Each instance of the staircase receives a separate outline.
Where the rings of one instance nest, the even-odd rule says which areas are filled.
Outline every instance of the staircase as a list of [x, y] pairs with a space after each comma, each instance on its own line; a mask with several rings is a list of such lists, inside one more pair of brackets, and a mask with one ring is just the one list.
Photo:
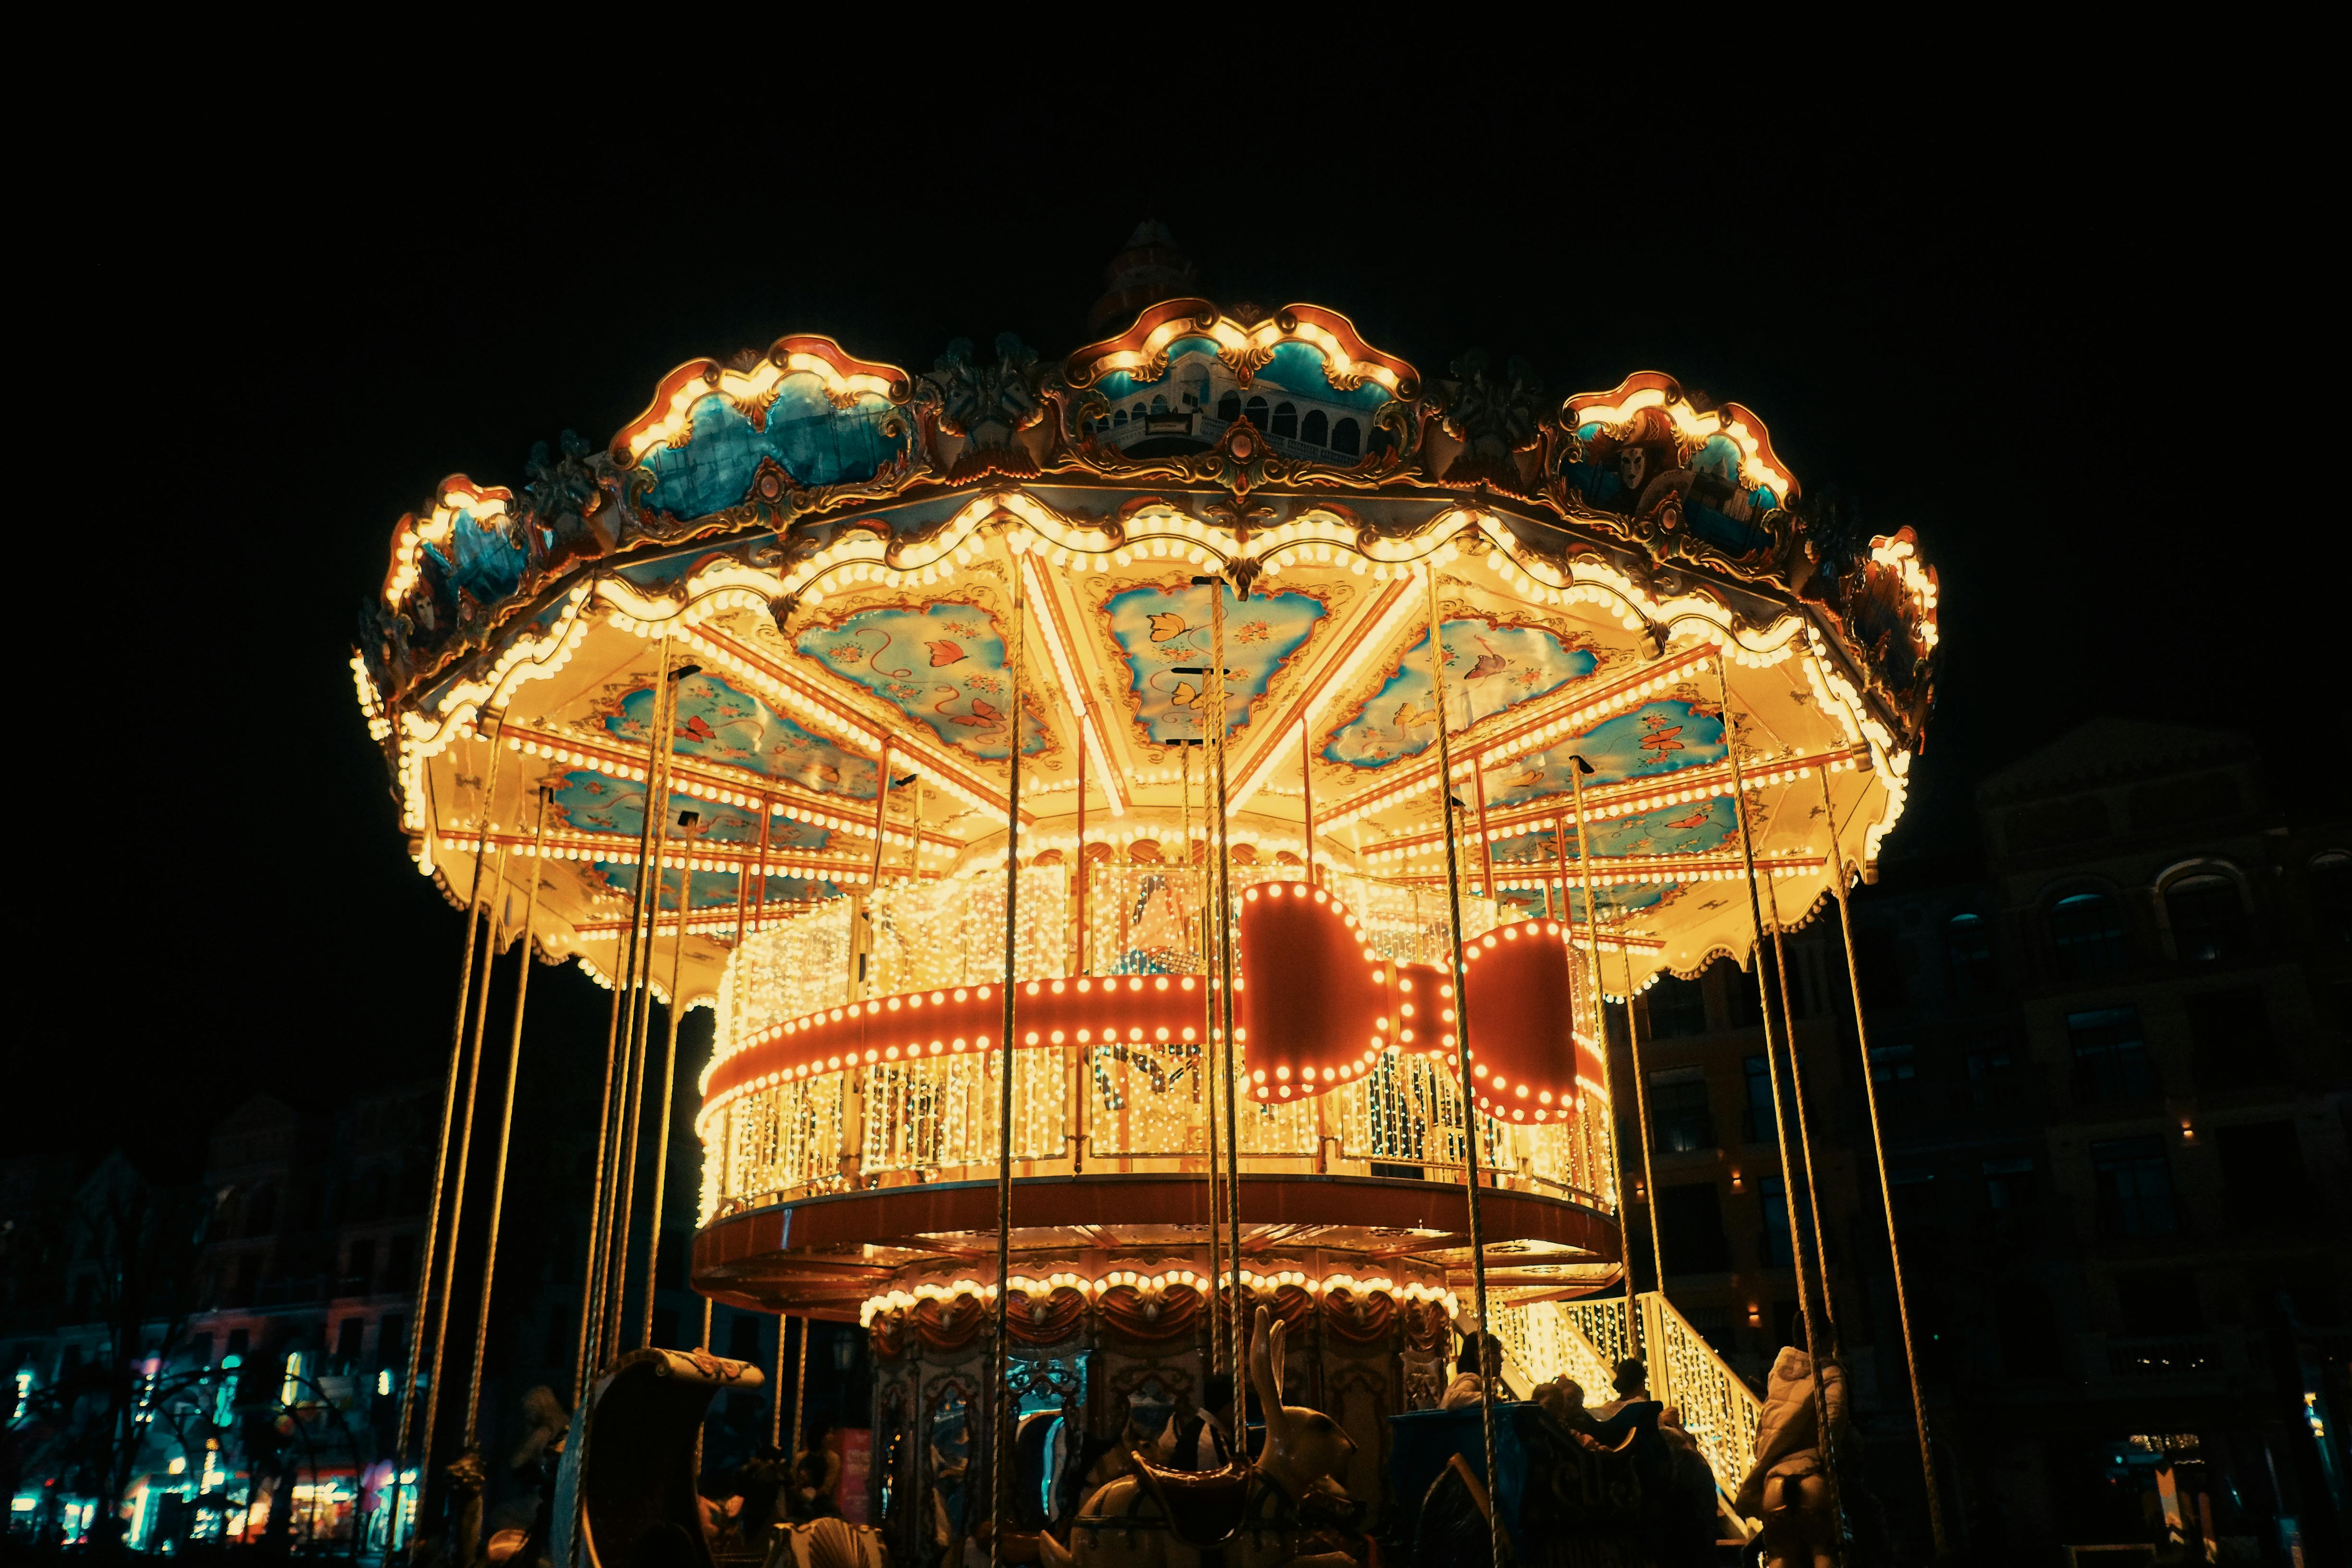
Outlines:
[[1651, 1398], [1679, 1408], [1684, 1425], [1715, 1475], [1719, 1510], [1727, 1531], [1742, 1542], [1751, 1539], [1757, 1526], [1740, 1515], [1729, 1500], [1750, 1467], [1762, 1402], [1659, 1292], [1637, 1295], [1632, 1314], [1622, 1295], [1507, 1307], [1496, 1313], [1496, 1331], [1505, 1349], [1504, 1382], [1522, 1397], [1537, 1384], [1564, 1374], [1580, 1384], [1595, 1404], [1611, 1396], [1612, 1369], [1618, 1361], [1638, 1354], [1646, 1363]]

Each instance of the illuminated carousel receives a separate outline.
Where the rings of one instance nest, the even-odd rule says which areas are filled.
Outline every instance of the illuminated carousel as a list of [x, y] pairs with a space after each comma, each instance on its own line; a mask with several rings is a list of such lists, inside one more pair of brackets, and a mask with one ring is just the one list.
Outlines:
[[[910, 374], [811, 336], [677, 369], [606, 447], [541, 450], [513, 489], [453, 477], [399, 526], [352, 670], [416, 863], [499, 944], [521, 938], [614, 988], [594, 1250], [583, 1294], [583, 1373], [643, 1340], [623, 1268], [663, 1162], [626, 1131], [670, 1080], [652, 998], [717, 1009], [695, 1122], [704, 1155], [692, 1281], [721, 1303], [865, 1323], [876, 1356], [875, 1494], [910, 1549], [950, 1513], [999, 1375], [1018, 1409], [1066, 1417], [1060, 1465], [1192, 1405], [1255, 1307], [1287, 1325], [1286, 1385], [1354, 1439], [1339, 1481], [1357, 1499], [1382, 1498], [1387, 1417], [1435, 1404], [1482, 1297], [1517, 1380], [1583, 1372], [1650, 1338], [1624, 1302], [1619, 1120], [1634, 1112], [1600, 1044], [1603, 1000], [1753, 949], [1867, 869], [1899, 814], [1928, 698], [1936, 589], [1908, 535], [1851, 539], [1808, 513], [1760, 419], [1651, 373], [1560, 401], [1469, 357], [1433, 379], [1307, 304], [1265, 314], [1187, 299], [1151, 303], [1124, 331], [1051, 363], [1009, 337]], [[1753, 1436], [1722, 1393], [1717, 1447]]]

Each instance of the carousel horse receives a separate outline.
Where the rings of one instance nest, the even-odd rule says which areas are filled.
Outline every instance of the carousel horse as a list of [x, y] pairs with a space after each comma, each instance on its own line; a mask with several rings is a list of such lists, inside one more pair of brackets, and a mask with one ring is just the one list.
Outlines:
[[1255, 1465], [1237, 1458], [1221, 1470], [1199, 1472], [1164, 1468], [1130, 1452], [1131, 1472], [1099, 1488], [1085, 1501], [1072, 1525], [1071, 1544], [1066, 1549], [1049, 1533], [1038, 1537], [1045, 1568], [1197, 1568], [1206, 1550], [1221, 1547], [1224, 1568], [1357, 1568], [1349, 1550], [1358, 1507], [1331, 1479], [1355, 1449], [1351, 1438], [1324, 1412], [1283, 1405], [1281, 1384], [1285, 1329], [1262, 1305], [1256, 1311], [1250, 1356], [1250, 1377], [1265, 1419], [1265, 1440]]
[[751, 1363], [707, 1354], [646, 1348], [625, 1353], [596, 1382], [573, 1413], [557, 1479], [550, 1559], [553, 1568], [713, 1568], [696, 1471], [700, 1430], [714, 1393], [761, 1386], [763, 1374]]
[[[1733, 1500], [1742, 1515], [1759, 1520], [1765, 1568], [1829, 1568], [1838, 1560], [1837, 1507], [1821, 1443], [1811, 1361], [1805, 1352], [1790, 1345], [1781, 1349], [1770, 1371], [1756, 1442], [1754, 1461]], [[1843, 1432], [1847, 1399], [1843, 1368], [1825, 1357], [1822, 1366], [1822, 1393], [1833, 1438]]]

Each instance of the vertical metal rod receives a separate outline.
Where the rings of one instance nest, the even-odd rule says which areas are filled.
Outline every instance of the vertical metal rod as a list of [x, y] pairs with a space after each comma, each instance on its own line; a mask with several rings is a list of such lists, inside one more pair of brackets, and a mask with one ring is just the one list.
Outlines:
[[1862, 1067], [1862, 1074], [1886, 1225], [1899, 1321], [1912, 1394], [1931, 1533], [1937, 1553], [1941, 1556], [1948, 1549], [1925, 1402], [1913, 1335], [1883, 1133], [1871, 1070], [1865, 1015], [1859, 984], [1848, 895], [1847, 869], [1839, 838], [1826, 766], [1821, 776], [1832, 880], [1838, 902]]
[[[656, 835], [666, 806], [661, 761], [668, 727], [665, 721], [668, 689], [669, 642], [666, 634], [658, 650], [648, 733], [639, 850], [633, 881], [627, 949], [624, 968], [615, 980], [625, 998], [619, 1040], [619, 1077], [613, 1113], [613, 1174], [602, 1226], [603, 1257], [599, 1268], [600, 1296], [594, 1315], [596, 1332], [589, 1358], [592, 1368], [605, 1363], [616, 1347], [621, 1294], [624, 1288], [626, 1220], [634, 1195], [633, 1174], [625, 1174], [625, 1157], [631, 1127], [631, 1089], [637, 1072], [638, 1009], [647, 999], [640, 982], [640, 951], [649, 942], [646, 888], [655, 872]], [[658, 886], [656, 881], [653, 914], [658, 913]]]
[[[470, 1154], [491, 976], [495, 963], [500, 921], [496, 912], [486, 910], [483, 961], [476, 997], [467, 1073], [454, 1165], [446, 1244], [442, 1251], [442, 1276], [438, 1292], [440, 1309], [435, 1319], [433, 1349], [429, 1363], [419, 1466], [420, 1487], [430, 1488], [430, 1458], [443, 1377], [443, 1367], [457, 1256], [463, 1237], [462, 1219], [470, 1164]], [[503, 908], [508, 851], [502, 847], [493, 878], [499, 908]]]
[[[1570, 923], [1572, 907], [1570, 898], [1570, 879], [1567, 846], [1567, 818], [1555, 817], [1556, 853], [1559, 863], [1559, 877], [1560, 895], [1559, 921], [1564, 927]], [[1549, 880], [1546, 881], [1546, 912], [1549, 919], [1551, 911]]]
[[1016, 967], [1023, 708], [1022, 661], [1025, 640], [1025, 565], [1017, 553], [1012, 555], [1012, 625], [1008, 661], [1008, 808], [1005, 856], [1005, 908], [999, 1049], [999, 1152], [992, 1446], [990, 1478], [992, 1500], [991, 1568], [1003, 1568], [1005, 1535], [1012, 1523], [1011, 1434], [1012, 1430], [1009, 1321], [1013, 1084], [1016, 1041]]
[[656, 1144], [651, 1211], [647, 1233], [646, 1284], [639, 1344], [650, 1347], [658, 1281], [658, 1259], [664, 1230], [667, 1167], [673, 1114], [678, 1030], [684, 1009], [682, 995], [682, 963], [694, 870], [691, 858], [687, 858], [683, 871], [678, 928], [673, 945], [673, 967], [666, 1022], [667, 1036], [659, 1125]]
[[1228, 1184], [1226, 1215], [1230, 1228], [1231, 1267], [1229, 1299], [1232, 1315], [1228, 1343], [1233, 1359], [1234, 1397], [1231, 1428], [1238, 1453], [1245, 1445], [1246, 1376], [1249, 1331], [1244, 1299], [1242, 1255], [1243, 1223], [1240, 1209], [1240, 1130], [1237, 1087], [1241, 1058], [1235, 1035], [1234, 973], [1229, 837], [1230, 812], [1227, 772], [1228, 714], [1223, 647], [1226, 582], [1221, 574], [1212, 579], [1213, 700], [1213, 752], [1218, 894], [1215, 928], [1218, 937], [1220, 1034], [1223, 1040]]
[[[413, 1311], [406, 1371], [402, 1388], [394, 1462], [394, 1515], [386, 1532], [387, 1557], [397, 1542], [402, 1493], [400, 1476], [407, 1454], [425, 1322], [433, 1300], [433, 1277], [457, 1080], [464, 1054], [467, 1018], [482, 914], [482, 875], [488, 847], [499, 761], [499, 735], [493, 732], [484, 736], [491, 749], [486, 767], [477, 845], [467, 907], [467, 931], [433, 1175]], [[427, 1460], [419, 1460], [420, 1497]], [[425, 1447], [429, 1461], [429, 1436]]]
[[1304, 814], [1304, 862], [1307, 883], [1316, 884], [1314, 812], [1311, 742], [1307, 722], [1302, 712], [1300, 730], [1302, 796]]
[[1076, 947], [1074, 974], [1088, 974], [1088, 932], [1087, 910], [1090, 873], [1087, 862], [1086, 836], [1087, 751], [1083, 731], [1085, 718], [1081, 708], [1079, 719], [1081, 732], [1077, 748], [1076, 838], [1074, 880]]
[[[1202, 853], [1196, 870], [1190, 824], [1192, 746], [1180, 746], [1184, 864], [1197, 923], [1195, 941], [1202, 982], [1204, 1018], [1201, 1049], [1194, 1077], [1203, 1112], [1208, 1177], [1209, 1270], [1213, 1300], [1213, 1283], [1220, 1273], [1222, 1213], [1218, 1121], [1213, 1077], [1215, 1056], [1215, 990], [1211, 924], [1213, 889], [1206, 886], [1207, 833], [1204, 798]], [[1209, 1371], [1227, 1367], [1224, 1330], [1227, 1315], [1211, 1309]], [[1203, 702], [1197, 700], [1192, 710], [1196, 727], [1202, 726]]]
[[786, 1450], [788, 1458], [797, 1461], [805, 1434], [805, 1376], [807, 1363], [807, 1341], [812, 1319], [803, 1316], [799, 1319], [800, 1331], [798, 1336], [793, 1388], [793, 1406], [791, 1442]]
[[790, 1450], [782, 1450], [785, 1354], [792, 1320], [790, 1315], [780, 1313], [777, 1320], [778, 1324], [774, 1363], [775, 1372], [773, 1391], [771, 1403], [771, 1446], [782, 1449], [788, 1463], [792, 1457]]
[[612, 1355], [616, 1357], [622, 1349], [629, 1284], [629, 1265], [638, 1182], [637, 1170], [653, 1001], [652, 988], [658, 921], [664, 900], [668, 811], [672, 798], [671, 772], [675, 736], [675, 689], [680, 679], [665, 670], [656, 706], [659, 721], [656, 770], [649, 770], [647, 806], [651, 847], [646, 884], [650, 892], [643, 941], [637, 947], [639, 985], [621, 1150], [623, 1178], [616, 1194], [617, 1211], [613, 1234], [607, 1333]]
[[707, 1354], [710, 1353], [713, 1324], [713, 1300], [708, 1296], [704, 1296], [702, 1307], [702, 1322], [698, 1347]]
[[767, 863], [771, 847], [774, 802], [763, 796], [760, 803], [761, 825], [757, 858], [757, 870], [751, 907], [751, 918], [753, 931], [762, 928], [767, 887]]
[[1458, 1084], [1465, 1140], [1465, 1201], [1473, 1265], [1475, 1332], [1474, 1359], [1479, 1376], [1486, 1495], [1496, 1504], [1487, 1510], [1493, 1568], [1502, 1568], [1510, 1560], [1499, 1501], [1493, 1379], [1487, 1373], [1486, 1344], [1491, 1335], [1479, 1189], [1477, 1109], [1475, 1102], [1460, 890], [1460, 865], [1452, 795], [1451, 748], [1444, 686], [1444, 648], [1435, 563], [1425, 566], [1429, 611], [1429, 649], [1433, 704], [1437, 718], [1438, 791], [1444, 821], [1451, 933], [1449, 963], [1454, 1008]]
[[537, 908], [541, 882], [547, 811], [552, 791], [540, 788], [532, 853], [529, 860], [530, 882], [521, 938], [508, 1060], [493, 1173], [491, 1196], [462, 1447], [469, 1450], [476, 1446], [480, 1395], [509, 1155]]
[[[1759, 891], [1737, 730], [1725, 665], [1719, 652], [1717, 662], [1723, 735], [1730, 768], [1734, 810], [1738, 824], [1751, 912], [1752, 953], [1775, 1120], [1775, 1142], [1779, 1154], [1790, 1240], [1792, 1272], [1798, 1287], [1801, 1309], [1805, 1307], [1803, 1247], [1786, 1136], [1787, 1124], [1773, 1035], [1770, 999], [1764, 974], [1764, 919]], [[1839, 1520], [1840, 1562], [1846, 1531], [1838, 1483], [1834, 1436], [1831, 1428], [1812, 1314], [1802, 1309], [1806, 1350], [1811, 1367], [1817, 1426], [1830, 1492]]]
[[572, 1403], [575, 1410], [585, 1394], [589, 1373], [597, 1363], [594, 1346], [601, 1334], [605, 1237], [610, 1219], [606, 1179], [614, 1146], [614, 1069], [619, 1043], [619, 1026], [625, 984], [621, 970], [625, 937], [616, 931], [604, 1082], [600, 1103], [599, 1135], [589, 1212], [578, 1336], [575, 1342], [575, 1371]]
[[1623, 1244], [1624, 1183], [1616, 1130], [1612, 1058], [1606, 1034], [1605, 1010], [1602, 998], [1598, 921], [1588, 822], [1581, 794], [1581, 778], [1591, 765], [1580, 754], [1571, 754], [1570, 773], [1573, 807], [1576, 815], [1580, 872], [1585, 905], [1592, 1019], [1597, 1052], [1602, 1064], [1604, 1097], [1609, 1103], [1601, 1122], [1601, 1140], [1619, 1225], [1621, 1253], [1623, 1260], [1627, 1324], [1626, 1342], [1630, 1350], [1637, 1345], [1639, 1337], [1633, 1269]]
[[[1473, 773], [1477, 812], [1477, 828], [1481, 857], [1483, 895], [1491, 900], [1496, 898], [1491, 840], [1488, 834], [1486, 795], [1484, 781], [1484, 766], [1482, 754], [1473, 759]], [[1469, 719], [1469, 706], [1465, 696], [1465, 729]]]
[[1832, 1356], [1842, 1356], [1843, 1347], [1827, 1273], [1826, 1239], [1819, 1202], [1818, 1172], [1811, 1149], [1801, 1060], [1797, 1044], [1785, 949], [1774, 879], [1768, 871], [1763, 882], [1772, 925], [1773, 949], [1791, 1079], [1792, 1099], [1801, 1135], [1800, 1145], [1806, 1179], [1808, 1205], [1815, 1234], [1814, 1264]]
[[[887, 801], [890, 784], [889, 771], [892, 747], [890, 742], [886, 736], [880, 752], [874, 835], [875, 850], [868, 879], [869, 897], [879, 889], [879, 876], [883, 862], [887, 830]], [[868, 972], [870, 975], [873, 967], [869, 944]]]
[[1645, 1079], [1638, 1058], [1638, 1027], [1633, 1005], [1634, 991], [1630, 949], [1620, 945], [1625, 977], [1625, 1013], [1628, 1027], [1629, 1058], [1635, 1082], [1648, 1213], [1653, 1240], [1653, 1256], [1656, 1291], [1664, 1298], [1664, 1275], [1657, 1185], [1654, 1177], [1652, 1156], [1653, 1139], [1646, 1107]]

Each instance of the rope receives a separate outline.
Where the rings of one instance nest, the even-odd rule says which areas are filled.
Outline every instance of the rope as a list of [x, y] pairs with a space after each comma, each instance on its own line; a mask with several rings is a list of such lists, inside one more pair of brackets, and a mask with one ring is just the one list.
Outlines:
[[[1804, 1294], [1803, 1248], [1786, 1138], [1787, 1119], [1781, 1092], [1769, 998], [1763, 972], [1763, 921], [1735, 724], [1726, 673], [1718, 653], [1717, 667], [1724, 738], [1732, 776], [1732, 792], [1751, 910], [1752, 946], [1768, 1073], [1775, 1116], [1775, 1142], [1780, 1164], [1790, 1235], [1791, 1260], [1801, 1303]], [[1834, 1458], [1834, 1439], [1831, 1429], [1811, 1312], [1802, 1314], [1808, 1358], [1811, 1364], [1816, 1416], [1832, 1503], [1838, 1511], [1841, 1562], [1845, 1531]]]
[[464, 1448], [475, 1447], [493, 1282], [495, 1274], [527, 996], [548, 805], [552, 793], [542, 787], [540, 791], [530, 876], [531, 881], [520, 943], [513, 1017], [493, 1177], [492, 1198], [478, 1312], [463, 1442]]
[[1790, 1068], [1792, 1094], [1801, 1136], [1800, 1145], [1805, 1169], [1808, 1202], [1816, 1238], [1815, 1271], [1832, 1356], [1842, 1356], [1843, 1347], [1827, 1274], [1826, 1237], [1820, 1210], [1818, 1172], [1811, 1146], [1809, 1121], [1801, 1056], [1798, 1049], [1781, 922], [1772, 879], [1767, 876], [1763, 885], [1772, 922], [1773, 950]]
[[606, 1185], [607, 1165], [613, 1150], [614, 1103], [614, 1083], [620, 1017], [625, 985], [621, 973], [625, 937], [616, 931], [611, 1006], [608, 1013], [608, 1034], [599, 1122], [599, 1135], [588, 1218], [588, 1230], [575, 1355], [572, 1404], [575, 1410], [585, 1395], [588, 1375], [594, 1363], [593, 1339], [601, 1336], [604, 1265], [608, 1215]]
[[[402, 1389], [394, 1448], [394, 1514], [386, 1533], [386, 1560], [396, 1548], [399, 1521], [399, 1473], [404, 1467], [424, 1338], [424, 1322], [433, 1300], [432, 1280], [457, 1087], [465, 1042], [465, 1029], [480, 921], [482, 872], [488, 843], [488, 826], [494, 803], [500, 749], [494, 735], [488, 736], [492, 749], [485, 773], [481, 819], [468, 894], [467, 931], [433, 1174], [431, 1194], [415, 1293], [415, 1331], [410, 1336], [406, 1372]], [[425, 1448], [429, 1456], [429, 1432]]]
[[650, 1346], [658, 1276], [657, 1264], [662, 1237], [667, 1171], [673, 1111], [679, 1023], [684, 1010], [681, 989], [683, 950], [686, 939], [694, 873], [690, 858], [682, 873], [679, 924], [673, 946], [673, 969], [669, 1001], [666, 1009], [667, 1043], [647, 1247], [646, 1284], [640, 1344]]
[[1011, 1436], [1012, 1429], [1009, 1321], [1015, 1000], [1022, 740], [1022, 661], [1025, 639], [1024, 587], [1026, 577], [1017, 556], [1012, 563], [1012, 638], [1008, 655], [1010, 753], [1005, 861], [1006, 890], [1000, 1046], [1000, 1154], [998, 1176], [995, 1321], [995, 1414], [991, 1475], [992, 1499], [990, 1559], [992, 1568], [1003, 1568], [1004, 1535], [1012, 1517]]
[[1837, 900], [1862, 1064], [1862, 1074], [1885, 1217], [1899, 1322], [1912, 1392], [1931, 1534], [1939, 1558], [1948, 1549], [1931, 1449], [1923, 1388], [1918, 1371], [1883, 1135], [1870, 1068], [1868, 1037], [1855, 959], [1845, 864], [1838, 845], [1836, 822], [1826, 768], [1821, 773], [1825, 816], [1831, 833], [1832, 880]]
[[[1473, 1267], [1475, 1329], [1474, 1357], [1479, 1376], [1481, 1422], [1488, 1496], [1498, 1495], [1493, 1382], [1487, 1367], [1486, 1347], [1491, 1335], [1480, 1206], [1476, 1112], [1472, 1094], [1470, 1026], [1463, 943], [1458, 848], [1452, 797], [1451, 748], [1443, 671], [1444, 654], [1434, 568], [1426, 576], [1429, 607], [1429, 650], [1439, 753], [1439, 788], [1444, 829], [1451, 927], [1450, 957], [1455, 1018], [1458, 1084], [1465, 1137], [1465, 1199]], [[1492, 1565], [1500, 1568], [1509, 1561], [1508, 1542], [1498, 1510], [1488, 1513]]]

